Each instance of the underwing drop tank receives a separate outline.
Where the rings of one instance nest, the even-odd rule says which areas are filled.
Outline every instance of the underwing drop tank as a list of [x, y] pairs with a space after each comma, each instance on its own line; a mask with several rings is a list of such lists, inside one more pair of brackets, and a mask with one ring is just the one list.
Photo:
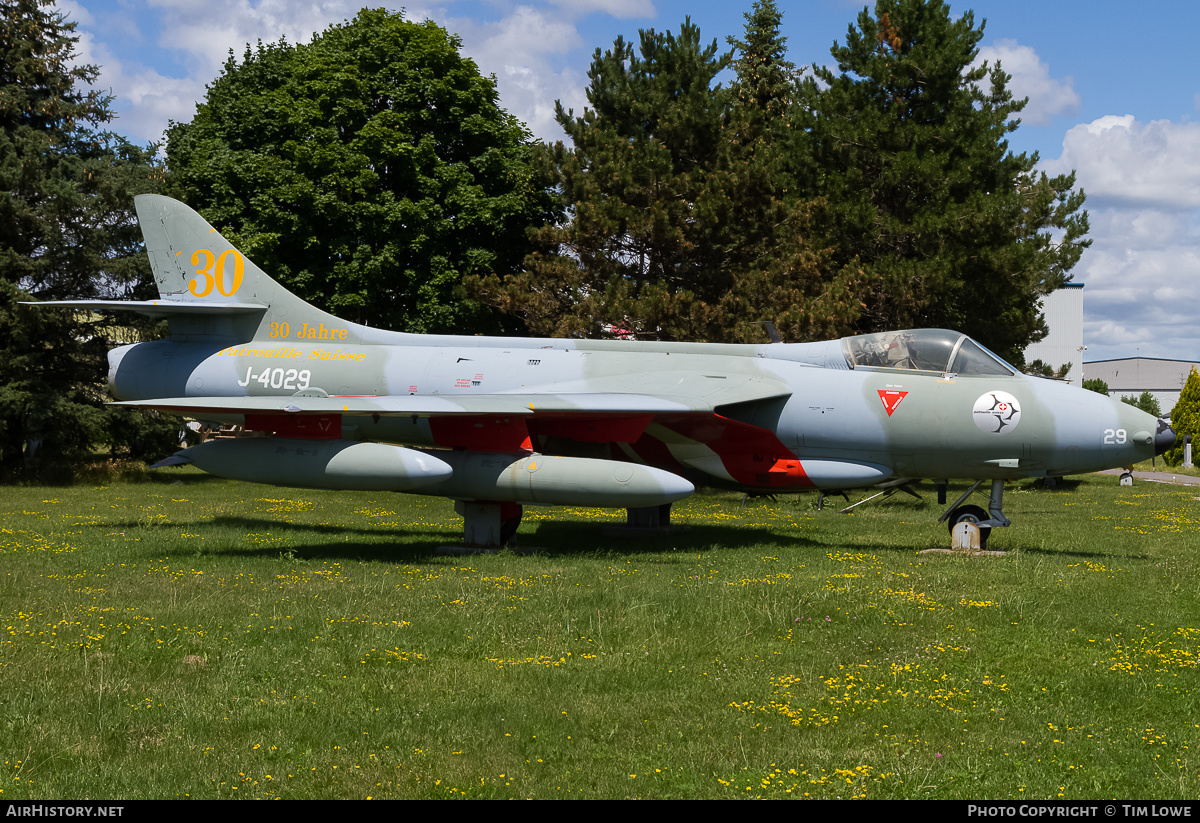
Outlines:
[[419, 494], [432, 494], [467, 501], [511, 502], [529, 505], [572, 505], [598, 507], [635, 508], [664, 505], [688, 497], [694, 490], [693, 483], [667, 471], [637, 464], [590, 458], [550, 456], [539, 454], [516, 456], [512, 454], [465, 451], [421, 451], [427, 455], [435, 454], [453, 468], [453, 476], [448, 480], [416, 490]]
[[224, 478], [257, 483], [304, 488], [410, 492], [442, 496], [465, 501], [511, 502], [527, 505], [569, 505], [634, 508], [667, 504], [689, 496], [694, 490], [692, 483], [668, 471], [635, 464], [601, 459], [446, 450], [421, 450], [379, 443], [272, 437], [209, 441], [180, 452], [157, 465], [163, 466], [190, 463], [202, 470]]
[[229, 479], [291, 487], [372, 491], [409, 491], [445, 480], [454, 472], [449, 465], [436, 457], [413, 449], [379, 443], [317, 440], [292, 438], [240, 438], [209, 441], [180, 452], [158, 465], [190, 463], [206, 472]]

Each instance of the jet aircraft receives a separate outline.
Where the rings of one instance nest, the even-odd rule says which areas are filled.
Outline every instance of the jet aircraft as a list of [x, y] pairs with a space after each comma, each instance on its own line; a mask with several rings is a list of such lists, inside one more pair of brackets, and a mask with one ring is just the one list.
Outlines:
[[[169, 339], [124, 346], [109, 352], [109, 386], [122, 405], [165, 410], [207, 421], [238, 425], [265, 436], [210, 441], [179, 452], [159, 465], [189, 463], [222, 477], [286, 486], [391, 491], [444, 496], [457, 502], [468, 545], [499, 546], [515, 531], [525, 505], [575, 505], [628, 508], [633, 521], [658, 522], [699, 484], [759, 493], [898, 487], [919, 479], [975, 481], [940, 519], [977, 522], [984, 540], [993, 527], [1010, 525], [1002, 509], [1004, 481], [1081, 473], [1129, 465], [1169, 449], [1176, 437], [1166, 422], [1104, 396], [1053, 381], [1025, 376], [964, 334], [945, 330], [905, 330], [810, 343], [749, 345], [421, 335], [375, 329], [340, 320], [294, 296], [245, 257], [192, 209], [164, 196], [142, 195], [135, 204], [161, 299], [146, 301], [59, 301], [37, 304], [138, 312], [170, 321]], [[961, 503], [990, 481], [987, 509]]]

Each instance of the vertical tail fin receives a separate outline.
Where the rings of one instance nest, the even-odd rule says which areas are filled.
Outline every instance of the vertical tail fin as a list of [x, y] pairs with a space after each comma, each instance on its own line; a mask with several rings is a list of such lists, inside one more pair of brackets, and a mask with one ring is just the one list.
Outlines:
[[360, 327], [340, 320], [296, 297], [249, 260], [193, 209], [169, 197], [148, 194], [135, 197], [135, 204], [158, 292], [170, 308], [159, 304], [170, 323], [172, 337], [225, 338], [236, 341], [297, 339], [304, 329], [337, 330], [336, 342], [360, 342]]

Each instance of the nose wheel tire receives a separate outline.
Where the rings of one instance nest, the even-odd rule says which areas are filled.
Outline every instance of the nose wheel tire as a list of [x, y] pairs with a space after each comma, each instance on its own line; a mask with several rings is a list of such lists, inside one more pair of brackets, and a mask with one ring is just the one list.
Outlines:
[[[963, 521], [977, 524], [990, 519], [989, 514], [981, 507], [973, 505], [963, 505], [953, 510], [947, 519], [949, 529], [952, 533], [955, 526]], [[980, 550], [986, 549], [986, 544], [992, 528], [980, 526]]]

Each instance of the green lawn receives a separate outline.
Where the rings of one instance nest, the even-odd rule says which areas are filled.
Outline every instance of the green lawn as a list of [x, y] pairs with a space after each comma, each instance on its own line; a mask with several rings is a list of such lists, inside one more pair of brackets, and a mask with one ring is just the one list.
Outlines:
[[1200, 710], [1194, 697], [1200, 648], [1197, 544], [1200, 504], [1195, 491], [1151, 482], [1120, 488], [1115, 477], [1092, 477], [1052, 490], [1011, 484], [1005, 507], [1015, 526], [994, 532], [990, 546], [1007, 556], [974, 558], [917, 552], [949, 544], [932, 497], [867, 504], [850, 516], [815, 509], [815, 495], [748, 502], [729, 494], [699, 494], [673, 508], [674, 532], [654, 538], [602, 535], [600, 525], [623, 523], [622, 511], [530, 509], [518, 539], [546, 552], [457, 557], [435, 551], [456, 538], [460, 523], [449, 502], [401, 495], [287, 490], [222, 481], [174, 468], [148, 483], [0, 488], [0, 747], [0, 798], [551, 797], [1200, 798]]

